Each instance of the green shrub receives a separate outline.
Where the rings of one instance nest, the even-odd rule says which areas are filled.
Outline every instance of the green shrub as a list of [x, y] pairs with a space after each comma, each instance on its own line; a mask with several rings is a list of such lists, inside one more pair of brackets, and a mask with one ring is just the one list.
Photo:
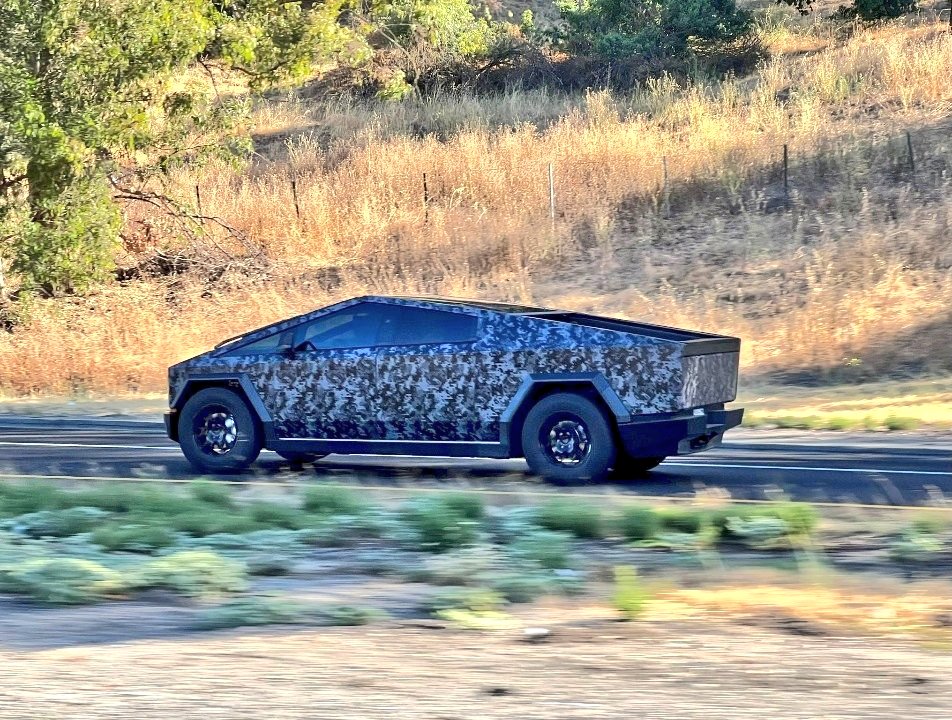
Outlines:
[[282, 576], [291, 574], [295, 564], [293, 559], [284, 554], [280, 554], [259, 552], [252, 554], [245, 558], [247, 569], [249, 574], [255, 576]]
[[657, 513], [649, 508], [637, 506], [631, 506], [623, 509], [620, 514], [618, 522], [619, 530], [623, 537], [631, 541], [645, 540], [654, 536], [660, 528], [660, 521]]
[[231, 534], [241, 534], [266, 529], [265, 525], [244, 514], [226, 512], [219, 508], [207, 508], [194, 510], [167, 518], [169, 525], [172, 529], [197, 537], [226, 533]]
[[88, 532], [101, 523], [108, 513], [98, 508], [90, 507], [76, 507], [59, 510], [43, 510], [16, 517], [5, 523], [14, 533], [34, 538], [53, 537], [62, 538]]
[[[0, 485], [0, 515], [11, 517], [47, 510], [61, 509], [69, 506], [67, 499], [67, 493], [52, 485], [44, 483], [34, 483], [12, 484], [5, 483]], [[84, 505], [88, 503], [76, 503]]]
[[614, 579], [615, 587], [612, 599], [614, 605], [619, 611], [625, 620], [632, 620], [641, 615], [649, 599], [649, 595], [637, 576], [635, 568], [624, 566], [614, 567]]
[[197, 629], [206, 630], [277, 624], [299, 624], [314, 621], [314, 609], [302, 603], [274, 596], [236, 598], [220, 605], [203, 609], [194, 620], [193, 627]]
[[896, 416], [890, 416], [885, 419], [884, 424], [887, 429], [891, 431], [909, 431], [914, 430], [919, 427], [920, 421], [916, 418]]
[[528, 603], [554, 590], [554, 584], [551, 579], [541, 574], [535, 573], [513, 574], [500, 575], [489, 580], [490, 588], [510, 603]]
[[92, 533], [92, 542], [108, 551], [120, 551], [144, 553], [152, 553], [160, 549], [172, 546], [176, 541], [176, 536], [166, 528], [156, 525], [118, 524], [111, 524], [99, 528]]
[[247, 513], [253, 521], [263, 526], [290, 529], [300, 529], [307, 524], [305, 515], [298, 509], [284, 504], [269, 502], [254, 502], [247, 507]]
[[590, 0], [580, 3], [575, 0], [556, 0], [565, 26], [562, 36], [570, 51], [585, 55], [594, 55], [621, 60], [640, 55], [652, 58], [682, 58], [695, 46], [709, 47], [728, 44], [748, 34], [752, 24], [752, 15], [746, 10], [738, 9], [734, 0], [694, 0], [688, 3], [681, 0]]
[[139, 587], [157, 587], [170, 589], [191, 596], [200, 596], [242, 591], [246, 588], [246, 566], [242, 563], [207, 550], [184, 550], [153, 560], [141, 568], [135, 584]]
[[307, 489], [304, 494], [303, 507], [308, 512], [320, 515], [357, 515], [366, 510], [367, 506], [365, 502], [352, 491], [345, 488], [329, 486], [315, 486]]
[[363, 540], [388, 536], [396, 531], [401, 523], [381, 513], [367, 513], [359, 515], [341, 515], [317, 516], [317, 525], [305, 531], [302, 538], [304, 542], [311, 545], [331, 547], [345, 547], [354, 545]]
[[450, 509], [456, 512], [464, 518], [471, 521], [481, 521], [485, 516], [485, 503], [481, 497], [473, 493], [456, 492], [454, 493], [448, 493], [437, 496], [439, 501]]
[[571, 536], [566, 533], [544, 530], [525, 535], [509, 546], [508, 550], [515, 558], [534, 563], [543, 568], [550, 569], [566, 568], [570, 566]]
[[911, 527], [912, 532], [923, 534], [938, 534], [948, 529], [950, 525], [950, 518], [946, 516], [934, 515], [929, 516], [922, 516], [913, 520]]
[[451, 551], [426, 558], [423, 562], [414, 566], [407, 575], [408, 580], [420, 582], [426, 582], [437, 585], [467, 585], [481, 582], [482, 576], [502, 566], [505, 560], [495, 548], [485, 545], [478, 545]]
[[498, 610], [505, 605], [505, 600], [500, 594], [487, 588], [478, 588], [461, 587], [457, 588], [449, 588], [436, 592], [424, 601], [423, 609], [433, 615], [446, 610], [466, 610], [476, 612], [488, 612]]
[[566, 500], [554, 500], [543, 505], [539, 510], [538, 521], [541, 526], [550, 530], [567, 532], [579, 538], [600, 538], [604, 535], [601, 510], [596, 506], [582, 502]]
[[4, 573], [3, 586], [7, 591], [25, 594], [40, 602], [50, 604], [81, 604], [119, 595], [124, 589], [123, 578], [119, 573], [92, 561], [69, 558], [37, 558], [24, 562], [18, 567]]
[[657, 512], [660, 523], [662, 529], [676, 532], [694, 534], [700, 531], [706, 519], [706, 515], [703, 511], [681, 508], [668, 508]]
[[190, 483], [189, 490], [192, 497], [196, 500], [203, 503], [220, 507], [230, 508], [234, 507], [234, 499], [232, 491], [226, 486], [221, 484], [206, 480], [201, 480]]
[[847, 417], [841, 416], [834, 416], [826, 420], [824, 425], [825, 429], [833, 431], [842, 431], [851, 429], [856, 426], [856, 422]]
[[353, 626], [364, 625], [387, 616], [377, 609], [340, 605], [338, 606], [324, 606], [317, 608], [314, 612], [317, 621], [324, 625], [345, 626]]
[[478, 539], [478, 523], [468, 518], [456, 509], [448, 505], [438, 496], [414, 501], [406, 505], [402, 511], [403, 520], [417, 533], [416, 543], [420, 549], [433, 552], [444, 552], [451, 549], [473, 544]]
[[494, 510], [490, 520], [491, 531], [496, 541], [503, 544], [508, 544], [523, 536], [543, 529], [539, 523], [539, 513], [538, 508], [529, 506], [518, 506]]
[[113, 512], [130, 513], [134, 512], [165, 516], [182, 514], [201, 509], [207, 506], [192, 498], [171, 490], [159, 487], [146, 487], [128, 484], [112, 484], [68, 494], [71, 504], [96, 507]]
[[819, 516], [815, 509], [807, 503], [786, 503], [775, 506], [767, 511], [767, 515], [773, 513], [788, 524], [790, 534], [807, 536], [813, 533], [818, 523]]

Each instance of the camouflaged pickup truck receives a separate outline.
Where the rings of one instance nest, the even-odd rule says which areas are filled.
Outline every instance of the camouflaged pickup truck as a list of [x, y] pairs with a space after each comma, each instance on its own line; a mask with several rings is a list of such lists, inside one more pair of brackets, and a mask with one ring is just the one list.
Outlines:
[[170, 368], [167, 430], [193, 465], [204, 472], [235, 472], [252, 464], [264, 447], [295, 463], [310, 462], [331, 453], [509, 458], [524, 457], [535, 474], [562, 481], [603, 478], [612, 467], [620, 474], [643, 474], [669, 456], [693, 453], [718, 445], [725, 430], [740, 424], [743, 410], [723, 407], [736, 397], [739, 339], [578, 313], [498, 303], [449, 299], [369, 296], [348, 300], [226, 340], [214, 349]]

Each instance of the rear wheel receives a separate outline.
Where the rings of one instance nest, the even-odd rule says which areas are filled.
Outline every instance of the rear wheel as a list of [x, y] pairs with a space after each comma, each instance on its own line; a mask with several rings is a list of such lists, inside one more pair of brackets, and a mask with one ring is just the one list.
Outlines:
[[621, 479], [636, 478], [646, 476], [648, 472], [656, 467], [667, 458], [663, 456], [651, 457], [632, 457], [619, 451], [613, 468], [615, 475]]
[[522, 448], [530, 468], [534, 473], [558, 482], [572, 482], [603, 479], [615, 461], [616, 449], [610, 422], [604, 411], [592, 401], [577, 393], [559, 393], [542, 398], [528, 413], [522, 431]]
[[179, 442], [185, 456], [195, 468], [203, 472], [218, 473], [230, 473], [244, 470], [254, 462], [262, 449], [262, 433], [249, 407], [241, 396], [225, 388], [208, 388], [198, 392], [187, 401], [182, 411], [179, 422]]

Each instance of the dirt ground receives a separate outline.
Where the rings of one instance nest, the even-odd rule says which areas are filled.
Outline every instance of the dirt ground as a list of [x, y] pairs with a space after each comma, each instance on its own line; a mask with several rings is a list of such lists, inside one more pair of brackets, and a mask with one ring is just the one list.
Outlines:
[[[434, 621], [406, 620], [353, 628], [282, 628], [226, 631], [32, 651], [0, 650], [0, 718], [46, 719], [137, 718], [332, 718], [369, 720], [386, 717], [441, 720], [503, 718], [568, 720], [586, 718], [745, 720], [952, 717], [952, 654], [903, 640], [831, 634], [800, 624], [703, 619], [620, 623], [594, 612], [569, 622], [549, 622], [543, 609], [520, 618], [521, 627], [489, 633], [454, 629]], [[541, 641], [527, 641], [523, 629], [537, 620], [552, 633]]]

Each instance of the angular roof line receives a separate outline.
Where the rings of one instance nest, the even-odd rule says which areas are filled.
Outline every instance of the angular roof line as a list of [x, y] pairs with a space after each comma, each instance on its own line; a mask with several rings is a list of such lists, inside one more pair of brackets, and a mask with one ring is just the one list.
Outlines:
[[526, 313], [547, 312], [551, 309], [538, 306], [525, 305], [520, 303], [514, 303], [442, 296], [412, 296], [390, 295], [375, 295], [376, 298], [460, 305], [481, 309], [492, 310], [500, 312]]

